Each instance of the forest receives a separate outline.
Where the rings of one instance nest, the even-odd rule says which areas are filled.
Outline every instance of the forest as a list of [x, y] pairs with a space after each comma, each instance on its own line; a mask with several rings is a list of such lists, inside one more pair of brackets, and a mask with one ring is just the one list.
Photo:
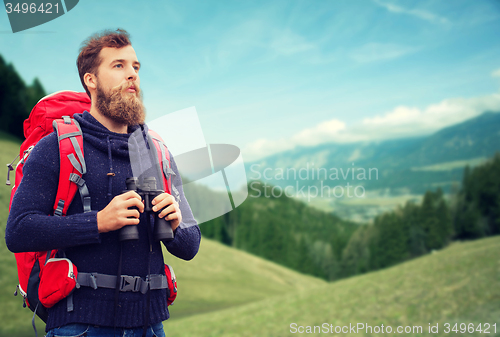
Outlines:
[[469, 240], [500, 234], [500, 153], [498, 153], [485, 164], [472, 168], [465, 166], [461, 187], [455, 195], [446, 196], [440, 188], [426, 192], [420, 204], [410, 201], [394, 210], [377, 216], [371, 224], [358, 224], [344, 220], [334, 215], [315, 210], [298, 201], [288, 198], [283, 194], [275, 198], [270, 191], [272, 185], [249, 183], [269, 190], [262, 190], [259, 198], [249, 198], [234, 211], [200, 225], [203, 235], [228, 245], [268, 259], [301, 272], [324, 278], [330, 281], [388, 267], [443, 248], [453, 240]]

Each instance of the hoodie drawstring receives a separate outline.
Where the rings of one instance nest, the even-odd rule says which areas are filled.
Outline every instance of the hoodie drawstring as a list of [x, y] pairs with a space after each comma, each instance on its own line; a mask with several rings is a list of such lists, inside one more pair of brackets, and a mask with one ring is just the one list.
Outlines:
[[107, 194], [108, 198], [108, 202], [110, 202], [112, 198], [112, 184], [113, 180], [112, 178], [116, 175], [113, 171], [112, 157], [111, 144], [110, 136], [108, 134], [107, 138], [108, 152], [109, 169], [109, 173], [107, 173], [108, 179], [108, 192]]

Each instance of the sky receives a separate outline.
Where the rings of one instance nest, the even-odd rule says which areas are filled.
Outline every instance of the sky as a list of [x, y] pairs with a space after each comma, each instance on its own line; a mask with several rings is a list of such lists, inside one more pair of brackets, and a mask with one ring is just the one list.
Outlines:
[[[75, 8], [55, 20], [22, 32], [12, 33], [6, 12], [0, 13], [0, 56], [13, 65], [28, 84], [38, 77], [48, 93], [63, 90], [83, 91], [75, 65], [80, 45], [90, 35], [104, 29], [124, 28], [130, 33], [133, 46], [141, 63], [140, 78], [149, 122], [176, 111], [195, 108], [206, 143], [224, 143], [239, 146], [245, 163], [300, 146], [313, 146], [328, 142], [371, 141], [428, 134], [473, 117], [485, 111], [500, 111], [500, 1], [397, 1], [393, 0], [233, 1], [216, 0], [196, 1], [113, 1], [81, 0]], [[189, 135], [189, 125], [179, 125], [179, 129]]]

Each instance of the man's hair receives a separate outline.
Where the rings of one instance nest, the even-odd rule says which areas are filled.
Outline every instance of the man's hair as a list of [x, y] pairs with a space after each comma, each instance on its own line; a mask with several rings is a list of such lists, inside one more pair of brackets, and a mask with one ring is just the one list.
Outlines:
[[77, 65], [80, 78], [82, 84], [89, 97], [91, 97], [90, 93], [84, 81], [84, 76], [87, 72], [96, 75], [98, 68], [102, 60], [99, 56], [100, 51], [105, 47], [120, 48], [131, 45], [129, 33], [122, 29], [117, 29], [116, 32], [111, 30], [105, 30], [91, 36], [82, 43], [77, 61]]

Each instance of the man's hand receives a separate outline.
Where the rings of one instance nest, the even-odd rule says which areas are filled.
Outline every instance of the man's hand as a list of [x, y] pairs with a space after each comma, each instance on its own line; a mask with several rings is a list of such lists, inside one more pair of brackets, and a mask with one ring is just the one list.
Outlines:
[[[138, 225], [140, 221], [139, 219], [140, 213], [144, 212], [144, 205], [139, 194], [134, 191], [130, 191], [114, 197], [108, 205], [102, 210], [97, 213], [97, 224], [99, 233], [103, 233], [117, 230], [127, 225]], [[128, 208], [136, 206], [139, 209], [130, 209]]]
[[175, 230], [179, 225], [182, 220], [182, 215], [180, 210], [179, 205], [175, 200], [173, 196], [167, 193], [162, 193], [154, 198], [152, 202], [154, 206], [152, 210], [156, 212], [159, 210], [163, 210], [157, 215], [161, 218], [164, 218], [171, 223], [172, 230]]

